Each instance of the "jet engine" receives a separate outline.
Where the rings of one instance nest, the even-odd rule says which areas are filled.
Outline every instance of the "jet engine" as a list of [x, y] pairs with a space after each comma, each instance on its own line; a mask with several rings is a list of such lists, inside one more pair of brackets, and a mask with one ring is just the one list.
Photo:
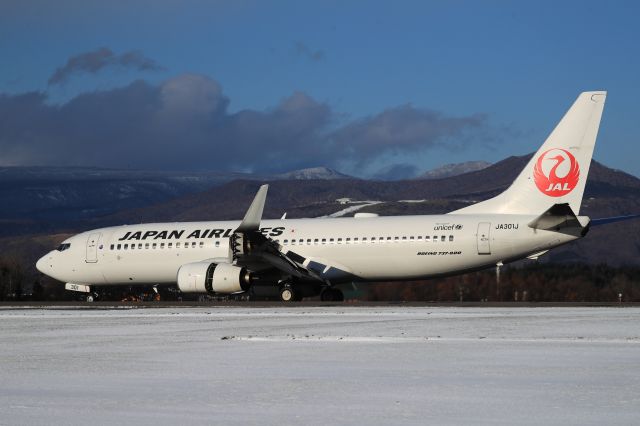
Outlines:
[[213, 294], [217, 293], [228, 294], [244, 291], [248, 289], [251, 282], [251, 274], [244, 268], [226, 263], [217, 264], [204, 261], [186, 264], [181, 266], [178, 271], [177, 278], [177, 285], [181, 292], [188, 293], [206, 293]]

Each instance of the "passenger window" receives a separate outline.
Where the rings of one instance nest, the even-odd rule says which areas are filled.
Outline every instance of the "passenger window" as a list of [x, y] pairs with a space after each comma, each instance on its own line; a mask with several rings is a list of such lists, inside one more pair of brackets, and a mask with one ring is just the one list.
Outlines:
[[438, 237], [437, 236], [433, 236], [433, 241], [434, 243], [438, 241]]
[[152, 246], [153, 249], [156, 249], [157, 248], [157, 244], [155, 243], [153, 243]]
[[215, 243], [215, 247], [219, 247], [220, 245], [220, 241], [216, 241]]
[[318, 244], [319, 240], [320, 239], [315, 238], [317, 239], [314, 239], [314, 244]]
[[121, 244], [118, 244], [117, 246], [117, 250], [120, 250], [121, 248]]
[[387, 237], [387, 241], [391, 241], [392, 239], [392, 237]]
[[444, 242], [446, 241], [446, 236], [442, 235], [444, 236], [441, 236], [441, 241]]
[[454, 236], [452, 235], [449, 236], [449, 240], [450, 242], [454, 241]]
[[326, 239], [324, 237], [321, 242], [323, 243], [321, 244], [325, 244], [326, 243]]
[[124, 249], [127, 250], [128, 248], [128, 244], [124, 244]]
[[307, 245], [311, 245], [312, 240], [311, 239], [307, 239]]
[[362, 239], [362, 242], [366, 242], [367, 240], [366, 236], [365, 238], [364, 236]]
[[337, 241], [338, 244], [342, 244], [342, 238], [338, 238]]
[[334, 243], [334, 238], [330, 238], [329, 241], [330, 243]]
[[429, 236], [425, 236], [425, 242], [430, 242], [430, 237]]
[[414, 240], [414, 236], [410, 236], [409, 238], [410, 240]]
[[167, 246], [169, 249], [173, 247], [173, 243], [168, 243]]
[[143, 246], [142, 243], [139, 243], [138, 245], [138, 249], [142, 249]]
[[114, 244], [111, 244], [110, 246], [110, 250], [114, 250]]
[[422, 240], [422, 236], [420, 235], [418, 236], [417, 237], [418, 240]]
[[131, 244], [131, 248], [132, 250], [135, 249], [136, 245], [135, 244]]
[[160, 248], [163, 249], [164, 249], [165, 245], [165, 243], [160, 243]]
[[398, 235], [397, 237], [396, 235], [394, 238], [395, 241], [398, 241], [399, 239]]
[[199, 244], [201, 249], [202, 248], [204, 247], [204, 243], [202, 240]]
[[402, 236], [402, 240], [406, 240], [408, 238], [406, 236]]
[[295, 245], [296, 244], [296, 240], [294, 239], [291, 240], [291, 245]]
[[284, 239], [283, 244], [286, 245], [288, 244], [288, 239]]
[[145, 249], [149, 249], [149, 243], [145, 243]]
[[196, 247], [196, 242], [192, 242], [191, 247], [194, 248]]

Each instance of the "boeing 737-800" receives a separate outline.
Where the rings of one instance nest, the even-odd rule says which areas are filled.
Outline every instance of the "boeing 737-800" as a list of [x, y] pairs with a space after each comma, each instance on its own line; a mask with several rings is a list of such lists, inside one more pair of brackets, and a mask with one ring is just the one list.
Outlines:
[[577, 99], [538, 151], [508, 189], [494, 198], [443, 215], [371, 217], [263, 220], [262, 215], [268, 184], [260, 188], [242, 221], [165, 223], [117, 226], [88, 231], [69, 238], [37, 262], [40, 271], [76, 289], [107, 285], [174, 284], [184, 293], [229, 294], [248, 291], [274, 290], [284, 302], [320, 294], [323, 300], [342, 300], [340, 286], [346, 283], [389, 280], [411, 280], [456, 274], [486, 268], [529, 257], [535, 257], [553, 248], [585, 236], [593, 221], [579, 212], [607, 92], [583, 92]]

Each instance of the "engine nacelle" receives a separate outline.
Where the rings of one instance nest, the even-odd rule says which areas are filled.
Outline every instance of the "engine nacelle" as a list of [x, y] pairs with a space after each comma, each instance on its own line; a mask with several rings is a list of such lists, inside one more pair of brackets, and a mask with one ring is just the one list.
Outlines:
[[219, 293], [228, 294], [248, 290], [251, 280], [251, 275], [246, 269], [226, 263], [217, 264], [208, 262], [196, 262], [183, 265], [179, 268], [177, 276], [177, 285], [181, 292], [188, 293], [207, 293], [212, 294]]

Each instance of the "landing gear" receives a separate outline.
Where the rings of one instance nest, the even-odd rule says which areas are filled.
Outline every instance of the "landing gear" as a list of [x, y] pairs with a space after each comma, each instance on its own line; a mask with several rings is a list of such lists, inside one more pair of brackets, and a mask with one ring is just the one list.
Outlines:
[[284, 285], [280, 290], [280, 300], [284, 302], [302, 301], [302, 297], [303, 296], [292, 287], [288, 285]]
[[91, 293], [86, 296], [85, 301], [89, 303], [93, 303], [95, 301], [95, 297], [94, 294]]
[[341, 290], [340, 290], [336, 288], [325, 288], [321, 293], [320, 297], [322, 302], [323, 301], [328, 301], [339, 302], [344, 301], [344, 296]]

